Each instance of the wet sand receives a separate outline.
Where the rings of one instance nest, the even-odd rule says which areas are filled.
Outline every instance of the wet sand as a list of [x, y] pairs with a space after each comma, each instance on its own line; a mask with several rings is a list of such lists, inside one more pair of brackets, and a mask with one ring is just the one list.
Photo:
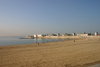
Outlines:
[[100, 40], [98, 39], [84, 39], [80, 40], [75, 40], [75, 43], [74, 40], [68, 41], [57, 42], [47, 43], [41, 43], [38, 45], [39, 44], [34, 44], [18, 45], [4, 46], [0, 46], [0, 67], [87, 67], [95, 64], [99, 64], [100, 62]]

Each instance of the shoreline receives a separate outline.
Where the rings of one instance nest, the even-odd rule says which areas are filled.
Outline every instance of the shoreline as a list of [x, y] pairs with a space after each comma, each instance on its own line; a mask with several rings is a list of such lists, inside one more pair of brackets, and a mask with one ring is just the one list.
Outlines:
[[[45, 43], [54, 42], [66, 41], [73, 40], [78, 40], [75, 38], [71, 39], [73, 38], [69, 39], [65, 38], [36, 38], [39, 39], [61, 39], [59, 40], [52, 41], [50, 40], [45, 41], [41, 42], [37, 42], [40, 43], [44, 43], [43, 42]], [[24, 44], [11, 44], [14, 45], [26, 45]], [[8, 45], [0, 45], [1, 46], [10, 46], [10, 44]], [[32, 42], [34, 43], [28, 43], [31, 44], [35, 44], [36, 42]], [[22, 40], [23, 40], [23, 39], [22, 38]], [[28, 40], [28, 39], [27, 38], [27, 40]], [[64, 39], [64, 40], [63, 41], [63, 39]]]
[[[100, 57], [99, 59], [100, 53], [100, 49], [99, 51], [100, 47], [100, 42], [97, 37], [96, 39], [89, 39], [91, 40], [83, 39], [79, 39], [74, 42], [73, 40], [67, 41], [52, 42], [44, 43], [40, 43], [39, 45], [35, 44], [30, 44], [14, 45], [4, 46], [0, 46], [0, 59], [1, 57], [0, 63], [0, 67], [10, 67], [8, 66], [12, 67], [38, 67], [36, 66], [41, 67], [41, 66], [44, 67], [87, 67], [92, 65], [99, 64], [100, 62]], [[17, 65], [15, 66], [15, 64], [19, 64]]]
[[[77, 39], [76, 38], [74, 39], [74, 38], [73, 39], [65, 40], [64, 41], [55, 41], [55, 42], [50, 42], [49, 40], [48, 42], [40, 43], [39, 44], [47, 44], [47, 43], [57, 43], [57, 42], [65, 42], [65, 41], [79, 40], [79, 39]], [[4, 45], [5, 48], [6, 46], [21, 46], [21, 45], [38, 45], [38, 43], [31, 43], [31, 44]], [[41, 38], [41, 39], [45, 39], [45, 38]], [[48, 38], [48, 39], [52, 39], [52, 38]], [[58, 38], [58, 39], [62, 39], [62, 38]], [[0, 46], [0, 47], [3, 47], [3, 46]], [[39, 39], [39, 38], [38, 38]], [[57, 38], [56, 39], [57, 39]]]

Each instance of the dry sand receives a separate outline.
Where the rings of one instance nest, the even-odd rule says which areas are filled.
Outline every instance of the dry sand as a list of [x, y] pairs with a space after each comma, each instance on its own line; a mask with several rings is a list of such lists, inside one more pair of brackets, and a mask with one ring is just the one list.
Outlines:
[[91, 65], [100, 63], [100, 40], [98, 39], [85, 39], [83, 40], [77, 40], [74, 42], [73, 40], [71, 41], [56, 42], [48, 43], [40, 43], [39, 45], [35, 44], [20, 45], [4, 46], [0, 46], [0, 67], [86, 67]]

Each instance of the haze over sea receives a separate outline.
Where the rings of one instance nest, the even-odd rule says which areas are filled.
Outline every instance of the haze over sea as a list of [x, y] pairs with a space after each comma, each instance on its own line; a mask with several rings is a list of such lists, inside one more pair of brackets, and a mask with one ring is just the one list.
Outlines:
[[22, 37], [17, 36], [13, 36], [11, 37], [0, 37], [0, 46], [13, 45], [28, 44], [34, 44], [36, 42], [40, 43], [47, 42], [47, 41], [50, 42], [63, 41], [66, 39], [34, 39], [36, 38], [32, 39], [18, 39]]

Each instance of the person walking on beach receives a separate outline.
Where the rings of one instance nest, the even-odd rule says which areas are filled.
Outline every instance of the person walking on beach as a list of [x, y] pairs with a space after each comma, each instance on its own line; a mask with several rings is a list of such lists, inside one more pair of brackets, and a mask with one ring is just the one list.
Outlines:
[[75, 43], [75, 40], [74, 41]]

